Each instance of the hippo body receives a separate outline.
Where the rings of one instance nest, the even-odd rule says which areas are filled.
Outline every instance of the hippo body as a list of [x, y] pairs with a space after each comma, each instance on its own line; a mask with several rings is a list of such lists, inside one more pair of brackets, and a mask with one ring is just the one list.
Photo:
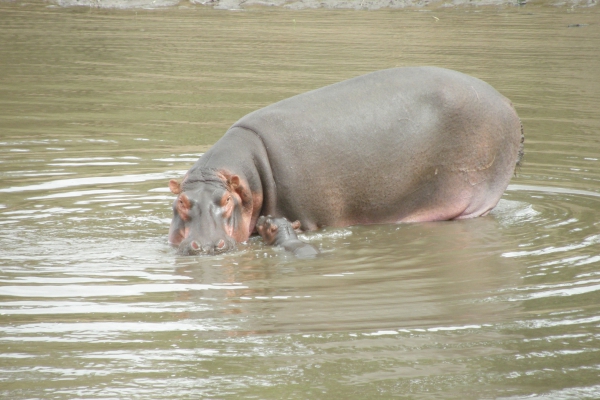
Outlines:
[[312, 258], [320, 253], [312, 246], [298, 239], [295, 230], [300, 228], [300, 222], [296, 220], [293, 224], [285, 218], [274, 218], [270, 216], [260, 216], [256, 224], [256, 227], [259, 234], [268, 245], [280, 246], [300, 258]]
[[168, 240], [183, 252], [218, 252], [228, 250], [237, 242], [245, 241], [254, 231], [258, 216], [267, 214], [299, 221], [305, 230], [314, 230], [326, 226], [340, 227], [361, 224], [412, 222], [459, 219], [485, 215], [496, 205], [506, 188], [523, 153], [523, 136], [521, 123], [510, 101], [485, 82], [455, 71], [433, 67], [417, 67], [382, 70], [292, 97], [246, 115], [234, 124], [217, 143], [194, 164], [180, 184], [172, 179], [170, 183], [171, 191], [178, 195]]

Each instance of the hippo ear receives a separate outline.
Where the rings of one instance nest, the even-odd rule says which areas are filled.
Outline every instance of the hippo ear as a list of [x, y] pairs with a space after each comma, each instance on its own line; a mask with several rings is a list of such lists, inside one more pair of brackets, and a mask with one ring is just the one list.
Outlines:
[[177, 195], [181, 193], [181, 184], [177, 181], [173, 179], [169, 181], [169, 187], [172, 193]]
[[299, 220], [297, 220], [293, 222], [292, 221], [291, 225], [294, 230], [299, 230], [301, 228], [301, 224]]
[[238, 175], [232, 175], [227, 177], [227, 183], [232, 190], [237, 190], [240, 185], [240, 179]]
[[242, 206], [245, 208], [252, 208], [252, 195], [247, 187], [238, 175], [230, 175], [226, 176], [227, 182], [229, 189], [237, 193], [240, 197], [242, 201]]

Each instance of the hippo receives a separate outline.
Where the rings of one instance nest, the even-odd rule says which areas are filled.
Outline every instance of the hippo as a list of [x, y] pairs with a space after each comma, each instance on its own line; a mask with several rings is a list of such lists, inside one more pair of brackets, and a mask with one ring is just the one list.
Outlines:
[[268, 245], [280, 246], [300, 258], [313, 258], [319, 253], [314, 247], [298, 239], [295, 230], [301, 227], [300, 221], [296, 221], [292, 223], [285, 218], [275, 218], [269, 215], [259, 217], [256, 224], [256, 228], [259, 234]]
[[168, 241], [182, 254], [214, 254], [232, 250], [256, 231], [256, 223], [260, 215], [270, 215], [300, 222], [303, 229], [309, 231], [326, 227], [340, 227], [363, 224], [409, 223], [470, 218], [487, 215], [497, 204], [522, 158], [524, 137], [521, 122], [511, 102], [487, 83], [460, 72], [436, 67], [408, 67], [381, 70], [295, 96], [255, 111], [241, 118], [190, 168], [181, 181], [171, 180], [168, 185], [175, 196]]

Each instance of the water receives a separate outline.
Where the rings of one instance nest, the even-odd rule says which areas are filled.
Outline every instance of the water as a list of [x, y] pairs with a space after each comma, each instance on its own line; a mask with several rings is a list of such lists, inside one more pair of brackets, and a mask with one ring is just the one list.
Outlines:
[[[11, 399], [110, 398], [234, 398], [295, 399], [437, 398], [576, 399], [600, 397], [600, 120], [600, 21], [598, 8], [521, 7], [459, 8], [365, 12], [255, 8], [238, 13], [198, 7], [116, 11], [2, 2], [0, 12], [0, 396]], [[437, 65], [457, 69], [488, 81], [514, 102], [526, 129], [526, 159], [493, 215], [466, 221], [328, 229], [301, 236], [324, 253], [315, 260], [299, 260], [254, 238], [232, 253], [214, 257], [180, 257], [166, 244], [172, 197], [167, 188], [168, 179], [179, 177], [238, 117], [280, 99], [381, 68], [410, 65]]]

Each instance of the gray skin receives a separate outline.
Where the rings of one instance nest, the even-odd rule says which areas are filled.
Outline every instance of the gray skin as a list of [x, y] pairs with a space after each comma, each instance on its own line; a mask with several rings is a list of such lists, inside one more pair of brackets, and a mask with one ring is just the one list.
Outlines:
[[275, 218], [269, 215], [267, 216], [262, 216], [257, 220], [256, 227], [259, 234], [268, 245], [280, 246], [300, 258], [312, 258], [320, 253], [312, 246], [298, 239], [295, 229], [299, 229], [301, 225], [299, 221], [291, 223], [285, 218]]
[[340, 227], [361, 224], [395, 223], [461, 219], [485, 215], [497, 204], [523, 155], [523, 136], [521, 123], [510, 101], [485, 82], [455, 71], [432, 67], [387, 69], [361, 76], [293, 97], [248, 114], [233, 125], [218, 142], [195, 163], [180, 183], [174, 180], [169, 183], [172, 193], [179, 195], [173, 204], [174, 215], [168, 239], [182, 254], [219, 253], [235, 248], [235, 242], [244, 242], [254, 232], [258, 216], [267, 214], [299, 221], [305, 230], [314, 230], [325, 226]]

